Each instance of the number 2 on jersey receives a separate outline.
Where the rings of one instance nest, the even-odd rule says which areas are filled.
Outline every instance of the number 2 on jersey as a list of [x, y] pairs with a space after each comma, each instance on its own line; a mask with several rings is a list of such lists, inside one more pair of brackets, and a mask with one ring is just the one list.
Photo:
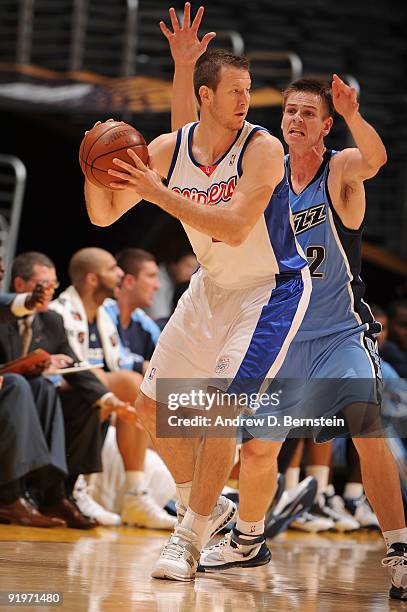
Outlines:
[[318, 269], [324, 260], [325, 258], [325, 248], [322, 246], [308, 246], [306, 250], [306, 256], [308, 260], [310, 273], [312, 278], [324, 278], [324, 272], [318, 272]]

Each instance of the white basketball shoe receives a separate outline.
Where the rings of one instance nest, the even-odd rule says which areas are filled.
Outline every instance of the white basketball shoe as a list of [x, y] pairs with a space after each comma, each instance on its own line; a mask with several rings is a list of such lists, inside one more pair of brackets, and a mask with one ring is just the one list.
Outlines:
[[124, 524], [153, 529], [157, 529], [172, 530], [177, 523], [177, 519], [164, 510], [153, 498], [148, 492], [142, 492], [140, 493], [126, 493], [123, 497], [123, 504], [121, 514], [121, 518]]
[[173, 533], [164, 547], [158, 560], [155, 565], [151, 574], [153, 578], [181, 581], [189, 581], [194, 580], [200, 557], [200, 550], [199, 541], [195, 533], [177, 524]]

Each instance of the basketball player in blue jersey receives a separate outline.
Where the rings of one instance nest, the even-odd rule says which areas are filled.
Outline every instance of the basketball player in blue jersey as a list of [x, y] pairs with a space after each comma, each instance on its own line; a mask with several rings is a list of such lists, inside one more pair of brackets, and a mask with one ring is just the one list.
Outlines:
[[[198, 445], [195, 439], [156, 437], [156, 411], [168, 399], [160, 393], [159, 378], [180, 381], [177, 388], [187, 392], [192, 387], [188, 379], [212, 380], [212, 389], [244, 391], [244, 381], [250, 379], [259, 385], [273, 374], [286, 354], [305, 313], [311, 290], [311, 280], [306, 260], [294, 237], [288, 198], [288, 185], [284, 178], [284, 157], [281, 143], [262, 128], [246, 122], [250, 96], [250, 78], [247, 59], [219, 50], [203, 57], [196, 68], [194, 76], [195, 89], [201, 104], [201, 121], [184, 126], [176, 132], [158, 137], [149, 146], [151, 168], [147, 168], [129, 149], [133, 164], [115, 160], [115, 167], [109, 170], [112, 176], [111, 190], [84, 184], [89, 218], [97, 225], [110, 225], [143, 198], [165, 210], [183, 223], [200, 266], [160, 337], [144, 380], [136, 408], [158, 451], [174, 476], [180, 501], [178, 515], [182, 519], [163, 551], [152, 573], [153, 577], [186, 581], [194, 578], [202, 548], [212, 534], [220, 530], [235, 514], [235, 505], [225, 498], [218, 498], [231, 470], [236, 439], [204, 436]], [[224, 387], [225, 378], [232, 382]]]
[[[375, 387], [381, 376], [375, 336], [379, 329], [367, 304], [363, 301], [364, 285], [359, 275], [361, 267], [361, 236], [366, 203], [363, 182], [374, 176], [386, 161], [385, 147], [376, 131], [360, 115], [355, 91], [334, 74], [331, 89], [315, 80], [303, 79], [290, 85], [284, 93], [282, 131], [289, 150], [285, 163], [296, 237], [308, 259], [313, 283], [313, 289], [308, 310], [278, 372], [279, 379], [290, 378], [293, 368], [298, 379], [320, 378], [319, 395], [311, 390], [312, 401], [326, 408], [326, 416], [337, 414], [342, 409], [371, 406], [374, 415], [379, 401]], [[238, 567], [252, 567], [269, 561], [264, 543], [264, 517], [270, 498], [270, 481], [276, 482], [277, 468], [276, 459], [282, 442], [269, 442], [262, 431], [253, 431], [254, 438], [242, 445], [241, 455], [239, 515], [236, 526], [220, 543], [204, 551], [200, 563], [200, 571], [220, 571]], [[390, 598], [407, 598], [407, 535], [397, 467], [383, 438], [355, 437], [353, 441], [359, 454], [364, 486], [370, 502], [378, 517], [387, 548], [383, 564], [389, 567], [392, 579]], [[194, 119], [197, 115], [191, 86], [194, 64], [203, 52], [203, 45], [189, 25], [189, 8], [186, 4], [183, 27], [179, 25], [174, 12], [170, 10], [172, 32], [161, 22], [161, 29], [169, 42], [175, 65], [172, 111], [172, 128]], [[357, 147], [337, 152], [325, 149], [324, 140], [332, 127], [334, 110], [344, 118]], [[307, 384], [301, 390], [297, 416], [306, 415]], [[350, 379], [354, 384], [335, 387], [327, 379]], [[281, 428], [275, 440], [283, 439]]]

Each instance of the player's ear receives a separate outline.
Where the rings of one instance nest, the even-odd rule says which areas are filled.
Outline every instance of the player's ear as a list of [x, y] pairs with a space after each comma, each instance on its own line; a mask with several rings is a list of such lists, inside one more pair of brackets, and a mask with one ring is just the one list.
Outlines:
[[331, 117], [329, 117], [324, 120], [323, 129], [323, 137], [327, 136], [329, 133], [332, 127], [333, 123], [333, 118]]
[[199, 97], [201, 101], [201, 104], [206, 101], [207, 103], [210, 99], [210, 92], [211, 92], [210, 88], [204, 85], [202, 85], [199, 89]]

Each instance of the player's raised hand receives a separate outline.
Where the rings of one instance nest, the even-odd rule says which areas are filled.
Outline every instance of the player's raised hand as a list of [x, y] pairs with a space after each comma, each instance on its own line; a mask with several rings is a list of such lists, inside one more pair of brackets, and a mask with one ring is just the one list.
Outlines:
[[349, 86], [337, 75], [333, 73], [332, 88], [333, 103], [336, 111], [346, 120], [350, 119], [358, 112], [359, 106], [357, 99], [357, 94], [355, 88]]
[[216, 36], [215, 32], [206, 33], [200, 41], [198, 37], [198, 31], [204, 11], [204, 6], [199, 7], [191, 26], [191, 4], [187, 2], [184, 8], [183, 22], [181, 27], [174, 8], [169, 8], [169, 15], [172, 27], [172, 32], [162, 20], [159, 25], [162, 32], [167, 39], [169, 43], [172, 56], [176, 65], [187, 64], [194, 65], [199, 57], [205, 52], [210, 41]]
[[163, 188], [162, 182], [160, 177], [157, 173], [146, 166], [133, 150], [127, 148], [127, 152], [134, 162], [134, 166], [117, 158], [113, 159], [113, 163], [121, 169], [119, 170], [109, 169], [107, 173], [124, 181], [127, 183], [120, 183], [114, 182], [110, 183], [110, 187], [115, 190], [133, 189], [140, 197], [153, 203], [156, 203]]

